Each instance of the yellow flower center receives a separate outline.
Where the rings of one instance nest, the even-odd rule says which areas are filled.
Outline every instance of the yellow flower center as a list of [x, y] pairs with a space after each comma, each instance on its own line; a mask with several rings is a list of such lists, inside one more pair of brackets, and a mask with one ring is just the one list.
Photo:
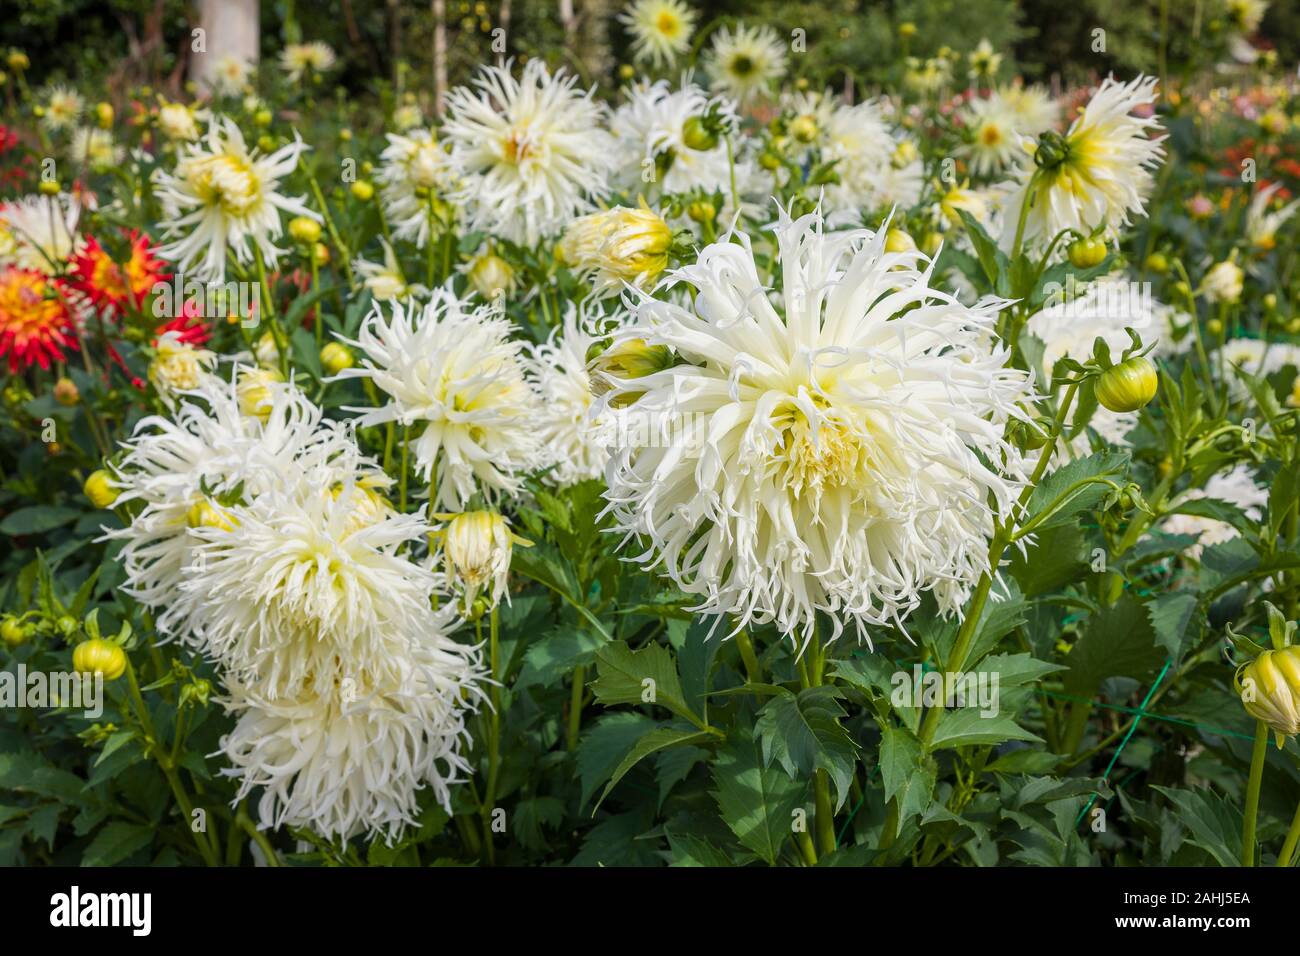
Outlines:
[[846, 487], [859, 483], [867, 465], [867, 454], [860, 436], [842, 420], [822, 415], [815, 431], [802, 413], [797, 412], [786, 433], [786, 480], [791, 492], [797, 495], [809, 491], [816, 500], [825, 490]]
[[655, 22], [656, 29], [667, 38], [676, 38], [681, 29], [681, 20], [671, 10], [663, 10], [658, 15]]
[[205, 204], [218, 207], [225, 213], [237, 216], [245, 214], [257, 204], [261, 191], [261, 183], [250, 162], [243, 157], [226, 154], [198, 160], [188, 172], [188, 178], [196, 193]]

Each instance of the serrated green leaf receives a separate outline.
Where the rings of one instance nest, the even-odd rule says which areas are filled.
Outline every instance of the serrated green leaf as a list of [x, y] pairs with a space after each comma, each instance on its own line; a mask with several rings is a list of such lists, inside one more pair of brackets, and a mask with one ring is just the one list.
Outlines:
[[684, 691], [671, 653], [660, 644], [651, 643], [635, 652], [624, 642], [618, 640], [601, 649], [596, 656], [597, 679], [591, 686], [597, 700], [606, 705], [648, 703], [664, 707], [702, 729], [706, 726], [703, 721], [686, 703]]
[[717, 736], [703, 731], [667, 727], [652, 729], [640, 738], [613, 771], [600, 797], [593, 808], [593, 814], [613, 788], [632, 767], [642, 759], [652, 754], [675, 746], [701, 743], [707, 740], [716, 740]]
[[793, 812], [803, 804], [807, 788], [806, 783], [793, 781], [781, 768], [765, 766], [758, 741], [743, 730], [719, 749], [713, 765], [714, 793], [722, 818], [743, 846], [751, 850], [770, 865], [775, 864], [785, 842], [792, 834]]
[[576, 760], [581, 786], [580, 806], [585, 806], [598, 787], [607, 780], [636, 742], [657, 724], [644, 714], [633, 712], [618, 712], [604, 715], [588, 730], [583, 733], [577, 751]]
[[120, 822], [112, 822], [102, 828], [84, 851], [81, 861], [81, 866], [110, 866], [121, 862], [151, 843], [155, 835], [155, 829], [151, 826]]
[[761, 743], [765, 764], [775, 759], [791, 777], [809, 777], [817, 770], [824, 770], [835, 784], [838, 808], [847, 800], [859, 749], [839, 720], [847, 714], [837, 701], [841, 693], [829, 685], [805, 689], [797, 695], [787, 693], [770, 699], [758, 713], [755, 731]]
[[1157, 643], [1165, 649], [1170, 657], [1177, 660], [1181, 655], [1188, 629], [1195, 618], [1200, 605], [1198, 595], [1183, 591], [1166, 593], [1155, 596], [1146, 606]]
[[985, 716], [976, 708], [968, 707], [944, 712], [937, 725], [931, 744], [933, 750], [974, 745], [995, 745], [1010, 740], [1038, 742], [1042, 739], [1017, 725], [1011, 717], [1004, 714]]

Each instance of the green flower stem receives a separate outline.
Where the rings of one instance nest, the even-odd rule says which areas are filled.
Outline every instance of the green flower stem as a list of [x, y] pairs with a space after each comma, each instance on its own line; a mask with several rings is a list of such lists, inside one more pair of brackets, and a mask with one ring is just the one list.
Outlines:
[[[484, 836], [489, 865], [495, 864], [495, 856], [491, 824], [500, 766], [501, 681], [503, 677], [500, 666], [499, 637], [499, 611], [494, 605], [489, 616], [489, 636], [490, 696], [491, 712], [488, 716], [489, 731], [488, 746], [488, 773], [484, 796], [481, 806]], [[481, 641], [481, 618], [475, 627]]]
[[1042, 175], [1041, 170], [1035, 170], [1027, 186], [1025, 195], [1019, 215], [1011, 256], [1012, 262], [1021, 255], [1024, 233], [1027, 222], [1028, 214], [1034, 195], [1034, 191]]
[[268, 867], [281, 867], [282, 863], [277, 852], [264, 832], [258, 829], [248, 814], [244, 802], [241, 801], [237, 810], [235, 822], [263, 851]]
[[1300, 802], [1298, 804], [1285, 841], [1276, 863], [1277, 867], [1291, 867], [1297, 845], [1300, 841]]
[[[1006, 524], [998, 524], [990, 544], [988, 570], [981, 576], [944, 668], [951, 672], [960, 671], [965, 664], [976, 635], [979, 622], [988, 598], [994, 575], [1000, 564], [1004, 551], [1013, 539], [1015, 518], [1024, 508], [1046, 470], [1079, 387], [1077, 383], [1072, 383], [1065, 393], [1058, 408], [1049, 436], [1033, 472]], [[935, 707], [927, 711], [920, 730], [920, 740], [927, 751], [943, 712], [942, 708]]]
[[[314, 306], [316, 313], [314, 324], [315, 342], [318, 354], [323, 345], [323, 331], [324, 321], [319, 298]], [[317, 293], [319, 286], [319, 270], [314, 253], [308, 255], [311, 269], [311, 289], [313, 293]]]
[[575, 752], [579, 739], [582, 708], [585, 690], [585, 679], [586, 669], [584, 665], [577, 665], [573, 672], [566, 731], [566, 749], [570, 752]]
[[806, 829], [796, 833], [796, 844], [805, 863], [810, 866], [815, 866], [818, 861], [817, 853], [811, 836]]
[[1082, 742], [1087, 729], [1087, 723], [1092, 711], [1092, 705], [1090, 701], [1076, 701], [1071, 704], [1061, 747], [1061, 752], [1066, 755], [1073, 755], [1078, 749]]
[[150, 755], [157, 761], [165, 776], [182, 813], [184, 827], [189, 830], [199, 852], [207, 866], [218, 866], [220, 862], [217, 851], [214, 833], [201, 833], [193, 829], [193, 805], [178, 774], [169, 754], [164, 751], [159, 740], [147, 707], [143, 699], [132, 663], [127, 655], [125, 672], [129, 696], [138, 721], [145, 734], [145, 746]]
[[823, 854], [830, 854], [836, 850], [836, 837], [834, 825], [834, 810], [829, 791], [829, 779], [826, 771], [818, 769], [814, 775], [815, 824], [819, 851]]
[[278, 351], [280, 371], [286, 381], [289, 377], [289, 348], [287, 334], [281, 325], [274, 304], [273, 295], [268, 282], [263, 256], [257, 244], [253, 242], [253, 249], [262, 299], [265, 309], [265, 318], [270, 324], [270, 330]]
[[1263, 771], [1268, 747], [1269, 729], [1265, 722], [1258, 720], [1252, 754], [1244, 815], [1241, 865], [1252, 868], [1255, 864], [1257, 817]]
[[749, 682], [762, 683], [762, 672], [757, 658], [752, 640], [745, 630], [739, 630], [736, 635], [735, 639]]
[[300, 156], [297, 164], [308, 180], [314, 197], [321, 210], [328, 231], [332, 241], [341, 254], [341, 259], [350, 287], [355, 285], [351, 264], [351, 254], [347, 245], [343, 240], [336, 227], [331, 213], [316, 178]]

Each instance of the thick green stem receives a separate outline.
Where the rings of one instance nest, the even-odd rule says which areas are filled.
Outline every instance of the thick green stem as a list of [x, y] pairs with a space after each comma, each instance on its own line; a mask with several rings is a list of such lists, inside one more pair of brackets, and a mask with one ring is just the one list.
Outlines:
[[1298, 804], [1285, 841], [1275, 864], [1279, 867], [1290, 867], [1297, 845], [1300, 841], [1300, 802]]
[[1263, 771], [1266, 758], [1269, 734], [1269, 727], [1262, 721], [1258, 721], [1252, 755], [1243, 824], [1242, 865], [1246, 867], [1253, 867], [1255, 863], [1258, 808]]
[[[491, 710], [489, 717], [489, 734], [488, 747], [489, 769], [482, 807], [484, 834], [489, 863], [494, 863], [494, 847], [491, 828], [500, 764], [501, 681], [503, 677], [500, 666], [499, 641], [499, 621], [498, 610], [494, 605], [489, 616], [489, 659], [492, 682], [490, 690]], [[478, 626], [481, 636], [481, 620]]]
[[762, 683], [762, 674], [753, 643], [747, 632], [742, 630], [737, 632], [735, 639], [746, 673], [748, 681], [752, 683]]
[[1092, 708], [1091, 701], [1074, 701], [1071, 705], [1064, 736], [1062, 743], [1062, 752], [1066, 755], [1072, 755], [1076, 753], [1084, 738]]
[[146, 748], [158, 763], [181, 810], [185, 827], [189, 830], [199, 852], [208, 866], [218, 866], [220, 862], [216, 846], [211, 835], [194, 830], [193, 805], [173, 764], [168, 753], [164, 750], [158, 738], [148, 709], [143, 699], [133, 666], [127, 657], [125, 673], [128, 683], [128, 692], [141, 727], [146, 735]]
[[827, 773], [823, 770], [816, 770], [814, 777], [815, 823], [817, 838], [817, 846], [821, 854], [830, 854], [836, 850], [836, 836], [834, 826], [834, 811], [829, 792], [829, 781]]
[[575, 751], [579, 740], [582, 707], [585, 690], [585, 678], [586, 668], [582, 665], [578, 665], [573, 672], [571, 693], [567, 718], [566, 749], [571, 752]]
[[281, 867], [282, 865], [277, 852], [264, 832], [258, 829], [247, 813], [244, 804], [241, 802], [238, 808], [235, 821], [238, 825], [259, 847], [262, 851], [268, 867]]

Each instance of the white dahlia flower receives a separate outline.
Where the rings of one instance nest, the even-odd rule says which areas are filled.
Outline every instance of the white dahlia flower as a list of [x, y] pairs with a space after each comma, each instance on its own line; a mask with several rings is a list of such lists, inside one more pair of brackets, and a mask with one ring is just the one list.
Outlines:
[[147, 369], [147, 377], [168, 409], [173, 409], [183, 393], [190, 392], [211, 384], [218, 356], [209, 350], [184, 341], [178, 331], [169, 331], [160, 336], [155, 346], [155, 355]]
[[784, 77], [787, 67], [786, 50], [776, 32], [769, 26], [749, 27], [740, 23], [734, 30], [725, 26], [715, 33], [706, 60], [706, 69], [715, 87], [742, 102], [746, 102]]
[[236, 96], [244, 92], [248, 87], [253, 70], [252, 66], [248, 61], [233, 55], [224, 55], [216, 60], [215, 67], [211, 80], [214, 91], [221, 95]]
[[816, 610], [832, 616], [836, 637], [848, 621], [858, 628], [901, 622], [930, 591], [944, 613], [959, 612], [973, 584], [986, 570], [994, 520], [1010, 510], [1023, 483], [1002, 433], [1032, 394], [1027, 374], [1009, 366], [1007, 351], [988, 345], [1002, 300], [987, 300], [971, 309], [930, 285], [933, 263], [919, 252], [886, 253], [885, 230], [826, 233], [816, 212], [792, 221], [782, 210], [776, 229], [783, 286], [778, 299], [761, 278], [746, 235], [705, 247], [696, 264], [674, 271], [670, 278], [699, 290], [690, 309], [635, 292], [628, 297], [635, 319], [614, 338], [673, 349], [682, 363], [614, 384], [611, 397], [635, 396], [628, 410], [663, 416], [667, 441], [616, 450], [607, 469], [609, 506], [620, 528], [647, 546], [638, 559], [650, 566], [660, 564], [684, 592], [700, 596], [703, 613], [736, 615], [736, 626], [774, 621], [783, 632], [811, 634]]
[[201, 392], [183, 400], [171, 417], [151, 416], [139, 422], [131, 439], [123, 444], [126, 454], [116, 469], [121, 503], [138, 500], [144, 506], [128, 527], [109, 532], [107, 537], [126, 541], [120, 556], [127, 578], [126, 592], [160, 613], [156, 626], [164, 634], [189, 638], [190, 604], [181, 600], [180, 585], [199, 539], [194, 526], [224, 522], [224, 508], [216, 502], [238, 494], [254, 496], [276, 482], [320, 441], [320, 411], [295, 387], [281, 383], [270, 385], [271, 406], [264, 419], [242, 415], [234, 371], [229, 381], [208, 377]]
[[923, 186], [923, 161], [910, 140], [894, 138], [876, 103], [864, 102], [853, 105], [839, 105], [829, 114], [821, 140], [821, 157], [823, 161], [834, 161], [834, 170], [840, 182], [825, 187], [823, 202], [833, 222], [847, 218], [859, 222], [864, 215], [898, 206], [907, 209], [919, 202]]
[[610, 126], [618, 151], [617, 182], [631, 193], [643, 192], [648, 195], [682, 193], [697, 190], [729, 192], [730, 170], [726, 144], [721, 137], [710, 139], [699, 134], [687, 136], [688, 121], [701, 118], [716, 103], [729, 123], [737, 124], [734, 104], [729, 100], [713, 100], [698, 86], [688, 83], [673, 91], [666, 81], [661, 80], [652, 84], [640, 84], [627, 91], [628, 100], [614, 111]]
[[962, 111], [963, 122], [970, 131], [970, 139], [959, 152], [969, 158], [971, 172], [977, 176], [989, 176], [1003, 172], [1021, 155], [1020, 133], [1017, 128], [1017, 117], [1001, 98], [994, 96], [971, 100]]
[[613, 140], [604, 129], [604, 107], [593, 98], [593, 91], [578, 92], [576, 77], [550, 73], [541, 59], [530, 60], [516, 80], [510, 65], [483, 68], [473, 88], [460, 87], [448, 93], [444, 135], [451, 147], [450, 160], [458, 179], [452, 199], [463, 207], [468, 231], [481, 230], [520, 244], [533, 245], [563, 228], [571, 219], [593, 208], [593, 201], [608, 194], [607, 182], [614, 164]]
[[155, 191], [166, 215], [161, 227], [170, 242], [159, 249], [159, 256], [178, 263], [182, 271], [193, 271], [197, 279], [224, 282], [227, 250], [233, 251], [240, 264], [253, 262], [250, 239], [270, 269], [276, 264], [280, 252], [274, 242], [282, 233], [280, 212], [321, 221], [321, 217], [304, 204], [302, 197], [290, 198], [278, 194], [279, 180], [293, 171], [307, 146], [299, 139], [268, 155], [249, 149], [238, 126], [227, 117], [214, 120], [203, 143], [182, 146], [175, 169], [171, 174], [159, 169], [154, 172]]
[[637, 62], [649, 61], [655, 65], [668, 65], [677, 57], [688, 51], [697, 15], [681, 0], [635, 0], [618, 18], [633, 37], [634, 57]]
[[115, 142], [111, 131], [95, 127], [81, 127], [74, 132], [69, 147], [69, 155], [77, 165], [88, 168], [96, 172], [105, 172], [120, 164], [125, 157], [125, 148]]
[[0, 234], [7, 235], [6, 252], [0, 256], [0, 265], [12, 264], [24, 269], [34, 270], [48, 276], [63, 273], [69, 258], [83, 247], [84, 240], [77, 231], [82, 206], [68, 193], [55, 196], [34, 195], [0, 205]]
[[1017, 180], [1003, 186], [1008, 194], [1002, 243], [1007, 250], [1013, 247], [1023, 207], [1028, 204], [1023, 230], [1024, 242], [1032, 246], [1046, 246], [1060, 231], [1070, 228], [1087, 235], [1099, 226], [1113, 232], [1144, 212], [1146, 198], [1153, 186], [1152, 171], [1164, 156], [1163, 137], [1148, 135], [1162, 127], [1154, 114], [1156, 78], [1140, 76], [1126, 84], [1107, 78], [1055, 147], [1059, 155], [1040, 168], [1031, 157], [1022, 164]]
[[614, 410], [598, 406], [589, 367], [589, 350], [614, 329], [599, 330], [574, 306], [570, 305], [562, 327], [554, 330], [546, 343], [532, 347], [532, 362], [540, 400], [538, 413], [542, 452], [539, 467], [547, 468], [541, 480], [561, 488], [603, 476], [614, 439]]
[[304, 75], [310, 72], [318, 74], [326, 72], [335, 65], [336, 55], [329, 45], [321, 41], [313, 41], [305, 43], [292, 43], [285, 46], [281, 52], [279, 60], [280, 66], [291, 83], [299, 83]]
[[393, 225], [395, 238], [412, 240], [422, 249], [431, 236], [435, 204], [441, 201], [440, 197], [450, 191], [455, 181], [447, 153], [428, 129], [415, 129], [404, 135], [388, 134], [389, 145], [381, 152], [381, 165], [377, 177], [382, 186], [381, 196], [385, 214]]
[[200, 523], [193, 531], [198, 538], [180, 588], [202, 651], [221, 664], [227, 673], [268, 700], [292, 699], [310, 690], [325, 691], [338, 666], [360, 683], [402, 688], [409, 677], [409, 656], [430, 624], [434, 576], [410, 558], [406, 551], [430, 530], [421, 514], [397, 514], [359, 472], [361, 460], [347, 427], [323, 429], [337, 447], [334, 454], [290, 463], [274, 483], [225, 507], [221, 521]]
[[41, 118], [40, 123], [47, 131], [54, 132], [70, 128], [75, 125], [85, 109], [85, 100], [78, 92], [64, 85], [55, 85], [49, 90], [44, 107], [44, 114]]
[[492, 503], [502, 495], [515, 496], [521, 488], [522, 473], [534, 468], [540, 451], [536, 425], [537, 397], [528, 378], [523, 344], [511, 338], [512, 323], [487, 307], [467, 307], [446, 287], [435, 291], [429, 304], [420, 310], [393, 303], [391, 320], [377, 306], [362, 324], [357, 341], [343, 340], [359, 350], [360, 365], [341, 371], [339, 378], [367, 378], [392, 399], [380, 409], [349, 409], [364, 412], [358, 423], [365, 426], [393, 422], [418, 428], [411, 436], [417, 467], [424, 480], [429, 483], [433, 511], [462, 511], [477, 489]]
[[194, 106], [164, 101], [159, 106], [156, 120], [159, 128], [167, 139], [174, 142], [178, 141], [189, 142], [199, 139], [201, 132], [199, 124], [210, 122], [210, 115], [208, 111]]
[[1028, 136], [1036, 136], [1047, 130], [1055, 127], [1060, 120], [1060, 108], [1046, 89], [1038, 86], [1025, 86], [1018, 82], [1009, 86], [997, 88], [993, 96], [1001, 100], [1015, 118], [1015, 128], [1022, 134]]
[[232, 731], [221, 739], [221, 750], [233, 766], [221, 772], [240, 781], [236, 803], [260, 788], [258, 821], [260, 828], [304, 827], [330, 840], [343, 840], [362, 833], [394, 840], [418, 819], [418, 792], [429, 786], [439, 804], [450, 813], [450, 787], [465, 777], [470, 769], [461, 752], [472, 743], [465, 724], [466, 710], [475, 708], [484, 671], [477, 649], [457, 643], [445, 635], [446, 615], [429, 613], [423, 643], [412, 653], [409, 680], [398, 688], [359, 681], [344, 665], [331, 673], [332, 686], [309, 690], [294, 698], [270, 701], [235, 683], [225, 705], [238, 717]]

